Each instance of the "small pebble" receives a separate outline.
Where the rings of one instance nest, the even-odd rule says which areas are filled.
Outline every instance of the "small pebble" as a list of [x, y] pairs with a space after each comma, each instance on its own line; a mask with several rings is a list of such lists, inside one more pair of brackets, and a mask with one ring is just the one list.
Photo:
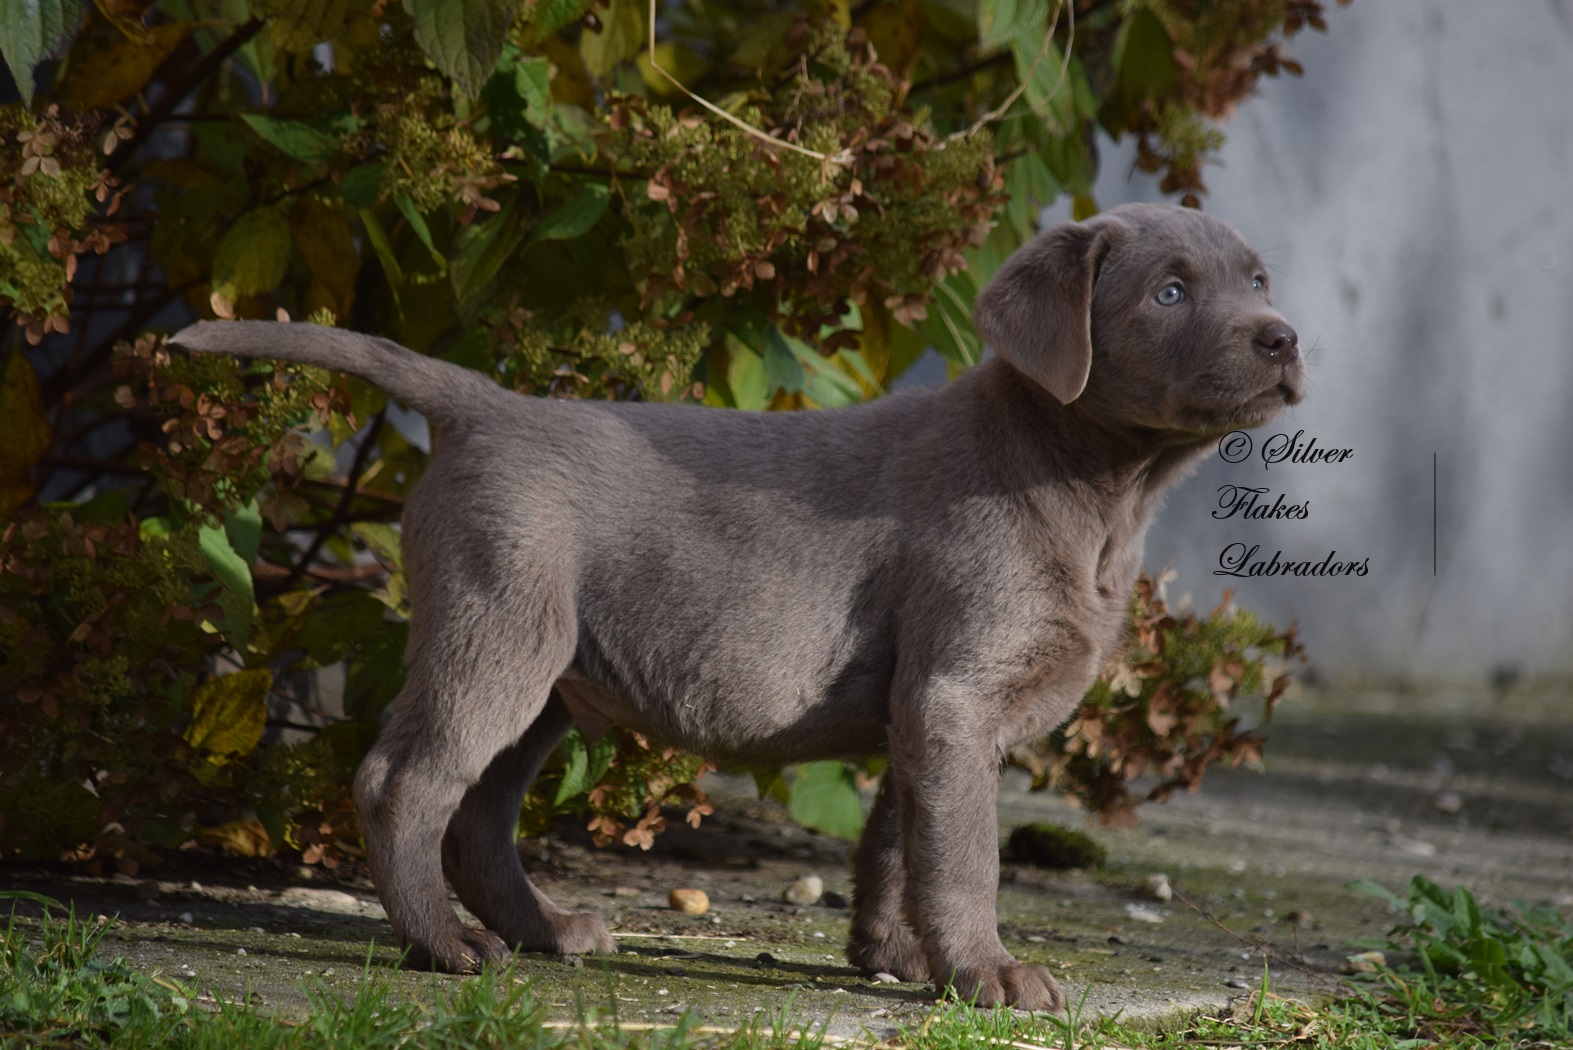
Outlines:
[[1226, 982], [1226, 986], [1235, 989], [1249, 989], [1251, 986], [1247, 980], [1239, 977], [1231, 977]]
[[237, 956], [245, 956], [248, 954], [245, 948], [237, 948], [236, 952]]
[[1126, 913], [1129, 918], [1136, 921], [1156, 924], [1164, 922], [1164, 916], [1155, 910], [1140, 904], [1130, 903], [1125, 906]]
[[656, 993], [659, 996], [667, 996], [670, 994], [668, 989], [663, 988], [657, 990]]
[[819, 876], [810, 874], [803, 877], [791, 884], [783, 893], [783, 898], [789, 903], [800, 906], [809, 906], [818, 902], [823, 894], [823, 882]]
[[641, 891], [635, 887], [619, 886], [612, 891], [614, 897], [635, 897], [639, 895]]
[[1386, 965], [1385, 953], [1379, 951], [1368, 951], [1347, 957], [1339, 970], [1345, 974], [1356, 974], [1376, 972], [1378, 968]]
[[266, 931], [262, 927], [255, 926], [248, 928], [247, 932], [252, 934], [261, 935], [265, 935]]
[[822, 931], [815, 931], [812, 936], [819, 939], [824, 939], [827, 935]]
[[[899, 983], [899, 979], [894, 975], [887, 972], [878, 972], [872, 976], [871, 981], [874, 983]], [[877, 1012], [877, 1015], [883, 1016], [883, 1012]]]
[[203, 892], [203, 888], [200, 882], [194, 880], [189, 883], [189, 890], [192, 892], [199, 893]]
[[686, 972], [683, 966], [672, 966], [664, 967], [664, 973], [673, 976], [683, 976]]
[[1030, 934], [1024, 937], [1024, 940], [1030, 943], [1046, 943], [1047, 939], [1045, 936]]
[[686, 914], [697, 915], [703, 915], [709, 908], [709, 899], [707, 894], [701, 890], [690, 888], [678, 888], [671, 891], [669, 895], [669, 904], [672, 909]]
[[1455, 814], [1461, 812], [1463, 801], [1461, 794], [1455, 791], [1444, 791], [1434, 798], [1433, 805], [1438, 811], [1449, 814]]
[[1173, 896], [1173, 891], [1168, 876], [1162, 873], [1154, 873], [1145, 877], [1139, 885], [1139, 890], [1142, 896], [1150, 900], [1161, 902], [1169, 902]]
[[179, 922], [188, 926], [193, 925], [195, 921], [192, 913], [188, 911], [180, 914], [179, 918]]
[[756, 963], [762, 966], [770, 966], [775, 965], [776, 961], [775, 957], [767, 952], [760, 952], [755, 958]]

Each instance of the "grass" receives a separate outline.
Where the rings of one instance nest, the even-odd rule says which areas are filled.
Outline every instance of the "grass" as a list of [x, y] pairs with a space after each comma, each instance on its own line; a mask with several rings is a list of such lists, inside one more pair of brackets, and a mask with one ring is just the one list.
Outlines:
[[1483, 907], [1465, 888], [1449, 890], [1417, 877], [1403, 895], [1364, 881], [1351, 888], [1385, 899], [1401, 917], [1380, 947], [1396, 955], [1325, 1004], [1314, 1005], [1274, 995], [1268, 980], [1222, 1015], [1193, 1017], [1157, 1033], [1132, 1029], [1113, 1019], [1086, 1019], [1076, 1003], [1064, 1018], [1019, 1016], [1008, 1010], [981, 1010], [959, 1002], [944, 1003], [890, 1041], [852, 1040], [792, 1024], [792, 1005], [737, 1028], [710, 1028], [689, 1013], [670, 1025], [621, 1024], [615, 1012], [582, 1005], [578, 1022], [548, 1022], [530, 983], [505, 966], [457, 984], [439, 986], [419, 1001], [400, 994], [387, 972], [368, 962], [354, 996], [343, 999], [319, 981], [304, 988], [310, 1008], [302, 1023], [285, 1022], [244, 1003], [214, 1002], [180, 981], [136, 971], [121, 958], [105, 961], [98, 949], [111, 919], [83, 920], [46, 897], [19, 892], [0, 895], [42, 905], [42, 919], [24, 924], [13, 914], [0, 934], [0, 1047], [103, 1047], [241, 1050], [306, 1047], [333, 1050], [516, 1048], [539, 1050], [815, 1050], [856, 1044], [890, 1050], [1062, 1050], [1166, 1050], [1195, 1046], [1296, 1050], [1400, 1050], [1573, 1047], [1573, 924], [1551, 909]]

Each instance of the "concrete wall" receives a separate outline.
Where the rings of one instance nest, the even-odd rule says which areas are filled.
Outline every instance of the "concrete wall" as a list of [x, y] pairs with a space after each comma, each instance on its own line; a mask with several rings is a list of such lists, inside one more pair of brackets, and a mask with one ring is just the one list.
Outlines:
[[[1504, 672], [1538, 676], [1573, 675], [1573, 89], [1573, 4], [1565, 0], [1356, 0], [1350, 8], [1329, 7], [1329, 33], [1302, 35], [1292, 46], [1306, 77], [1266, 82], [1225, 129], [1230, 141], [1209, 173], [1207, 210], [1236, 224], [1266, 256], [1274, 272], [1275, 300], [1299, 330], [1313, 380], [1308, 400], [1258, 436], [1302, 430], [1320, 445], [1355, 449], [1348, 462], [1336, 465], [1230, 465], [1215, 458], [1174, 497], [1151, 533], [1147, 564], [1180, 570], [1170, 596], [1187, 592], [1209, 607], [1226, 583], [1244, 604], [1282, 622], [1298, 619], [1318, 672], [1330, 677], [1476, 680]], [[1213, 576], [1222, 548], [1238, 540], [1300, 559], [1370, 558], [1365, 578], [1232, 579]], [[1246, 523], [1211, 519], [1219, 485], [1262, 484], [1311, 505], [1305, 521]], [[1106, 149], [1097, 196], [1102, 206], [1158, 197], [1149, 178], [1130, 174], [1130, 150]], [[1436, 547], [1433, 553], [1433, 454], [1436, 459]]]

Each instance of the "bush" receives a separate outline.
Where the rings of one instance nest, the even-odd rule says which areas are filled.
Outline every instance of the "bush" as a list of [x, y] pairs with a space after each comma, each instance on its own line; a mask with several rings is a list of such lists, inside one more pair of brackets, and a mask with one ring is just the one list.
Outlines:
[[[1120, 0], [832, 5], [678, 4], [663, 11], [653, 52], [638, 0], [348, 0], [332, 4], [165, 0], [130, 7], [50, 0], [0, 24], [0, 45], [24, 101], [0, 107], [0, 304], [8, 326], [0, 346], [0, 630], [0, 853], [134, 869], [160, 849], [200, 843], [254, 855], [293, 850], [331, 865], [359, 839], [345, 785], [400, 683], [407, 605], [394, 522], [426, 459], [375, 388], [306, 368], [170, 358], [155, 335], [193, 316], [298, 317], [379, 333], [541, 396], [687, 400], [734, 408], [808, 409], [876, 398], [930, 345], [958, 370], [981, 355], [968, 318], [975, 290], [1035, 228], [1039, 208], [1065, 193], [1090, 214], [1095, 129], [1139, 139], [1140, 165], [1194, 204], [1218, 122], [1266, 75], [1296, 71], [1282, 40], [1322, 18], [1319, 0], [1226, 0], [1201, 7]], [[554, 811], [589, 812], [599, 838], [647, 846], [669, 801], [706, 811], [693, 782], [703, 764], [627, 734], [594, 748], [571, 737], [525, 810], [532, 828]], [[853, 771], [821, 763], [775, 783], [803, 817], [846, 832]], [[303, 686], [310, 671], [344, 666], [344, 710], [324, 710]], [[1096, 768], [1092, 753], [1060, 770], [1066, 784]]]

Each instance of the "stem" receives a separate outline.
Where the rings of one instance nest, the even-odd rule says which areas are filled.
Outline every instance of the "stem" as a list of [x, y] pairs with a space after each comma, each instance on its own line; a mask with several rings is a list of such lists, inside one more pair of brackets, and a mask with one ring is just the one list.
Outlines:
[[332, 534], [346, 524], [351, 504], [372, 449], [375, 445], [385, 420], [386, 409], [374, 418], [356, 451], [355, 457], [346, 478], [346, 484], [339, 502], [330, 519], [319, 528], [312, 542], [295, 564], [283, 582], [281, 589], [289, 589], [307, 572], [310, 565]]
[[227, 38], [193, 64], [180, 81], [169, 86], [165, 92], [145, 109], [132, 138], [123, 143], [108, 160], [108, 168], [117, 173], [137, 150], [192, 92], [216, 72], [223, 62], [259, 32], [264, 24], [261, 19], [253, 18], [240, 26]]

